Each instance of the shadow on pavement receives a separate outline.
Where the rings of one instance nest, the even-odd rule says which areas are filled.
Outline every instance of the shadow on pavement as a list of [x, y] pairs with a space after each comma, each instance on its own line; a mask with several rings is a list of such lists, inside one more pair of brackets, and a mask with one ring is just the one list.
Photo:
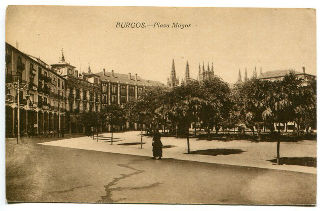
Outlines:
[[172, 148], [177, 146], [171, 145], [164, 145], [163, 148]]
[[[131, 143], [126, 143], [116, 144], [119, 145], [141, 145], [141, 144], [141, 142], [129, 142]], [[145, 144], [145, 142], [142, 143], [143, 144]]]
[[[283, 164], [288, 165], [297, 165], [301, 166], [316, 167], [317, 165], [317, 158], [313, 157], [281, 157], [280, 160], [280, 164], [283, 165]], [[267, 160], [273, 163], [277, 163], [277, 159], [273, 159], [271, 160]]]
[[[227, 149], [221, 148], [219, 149], [209, 149], [203, 150], [191, 151], [190, 154], [194, 154], [209, 155], [213, 156], [222, 155], [237, 154], [241, 154], [239, 153], [246, 152], [240, 149]], [[186, 152], [185, 154], [187, 154]]]

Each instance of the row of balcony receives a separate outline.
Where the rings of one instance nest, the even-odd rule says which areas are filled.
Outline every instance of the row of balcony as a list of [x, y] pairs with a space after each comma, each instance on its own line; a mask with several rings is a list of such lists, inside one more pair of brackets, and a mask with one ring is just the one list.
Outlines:
[[49, 77], [43, 74], [39, 74], [39, 80], [43, 80], [44, 82], [51, 83], [52, 81], [53, 80]]

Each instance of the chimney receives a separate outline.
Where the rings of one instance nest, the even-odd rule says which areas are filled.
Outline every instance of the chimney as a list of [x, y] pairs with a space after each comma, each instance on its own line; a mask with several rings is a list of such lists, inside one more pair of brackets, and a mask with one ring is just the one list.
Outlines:
[[138, 77], [136, 72], [135, 77], [135, 81], [138, 81]]
[[128, 79], [131, 80], [131, 73], [128, 74]]
[[305, 67], [303, 65], [302, 70], [303, 68], [303, 74], [305, 74]]
[[112, 70], [112, 75], [114, 78], [114, 70]]
[[106, 75], [105, 70], [105, 68], [103, 68], [103, 75], [105, 76]]

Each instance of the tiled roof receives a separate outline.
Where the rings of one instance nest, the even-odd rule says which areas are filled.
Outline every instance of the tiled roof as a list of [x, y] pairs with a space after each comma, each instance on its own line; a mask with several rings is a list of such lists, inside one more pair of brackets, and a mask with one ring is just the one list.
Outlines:
[[76, 67], [67, 62], [63, 61], [59, 61], [58, 63], [52, 64], [50, 65], [53, 66], [69, 66], [74, 68]]
[[258, 77], [259, 78], [261, 79], [266, 78], [272, 78], [283, 77], [288, 74], [290, 73], [299, 74], [303, 74], [300, 72], [296, 71], [292, 69], [287, 69], [289, 70], [281, 70], [269, 71], [262, 73], [263, 74]]
[[165, 86], [163, 83], [156, 81], [142, 79], [140, 76], [137, 76], [137, 80], [135, 80], [135, 76], [136, 77], [133, 73], [131, 76], [131, 80], [129, 77], [129, 74], [124, 74], [108, 72], [106, 71], [104, 75], [104, 72], [95, 73], [95, 75], [99, 76], [102, 81], [118, 82], [125, 83], [133, 85], [148, 86]]

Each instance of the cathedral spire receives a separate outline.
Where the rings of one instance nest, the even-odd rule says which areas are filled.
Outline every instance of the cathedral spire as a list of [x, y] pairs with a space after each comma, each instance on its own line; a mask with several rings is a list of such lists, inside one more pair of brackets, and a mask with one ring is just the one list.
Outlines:
[[188, 80], [189, 82], [190, 76], [189, 67], [188, 60], [186, 66], [185, 79], [186, 84], [187, 82]]
[[199, 62], [199, 67], [198, 80], [201, 81], [201, 66]]
[[239, 68], [238, 79], [237, 83], [238, 82], [241, 83], [242, 81], [241, 72]]
[[179, 85], [179, 81], [176, 76], [175, 66], [174, 59], [172, 61], [172, 66], [170, 76], [168, 79], [168, 82], [167, 83], [169, 87], [174, 87]]
[[211, 70], [212, 74], [214, 74], [213, 61], [212, 63]]
[[174, 58], [172, 61], [171, 77], [174, 81], [176, 78], [176, 74], [175, 67]]
[[253, 72], [253, 78], [257, 78], [256, 65], [255, 68]]
[[245, 73], [244, 80], [245, 82], [248, 81], [247, 72], [247, 68], [245, 68]]
[[204, 63], [203, 61], [202, 70], [202, 80], [205, 80], [206, 79], [205, 68]]

